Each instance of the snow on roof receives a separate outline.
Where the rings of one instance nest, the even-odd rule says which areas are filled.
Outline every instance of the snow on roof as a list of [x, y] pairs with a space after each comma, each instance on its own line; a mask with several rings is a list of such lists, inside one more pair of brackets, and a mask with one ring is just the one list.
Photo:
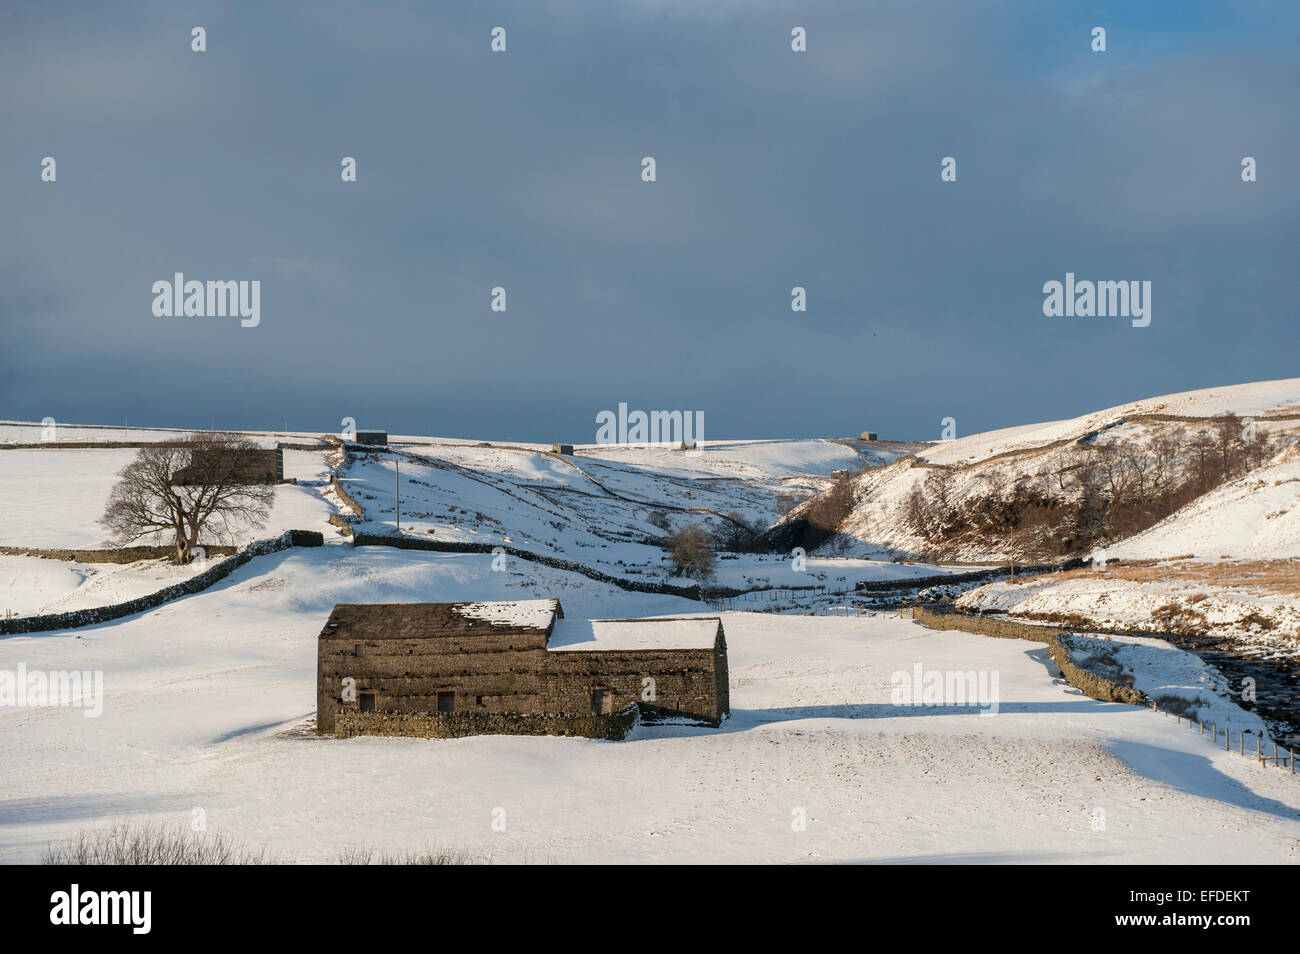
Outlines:
[[464, 603], [336, 604], [321, 633], [321, 638], [403, 639], [494, 636], [504, 632], [546, 634], [555, 618], [563, 614], [557, 599]]
[[457, 612], [464, 617], [496, 624], [540, 629], [545, 630], [550, 626], [559, 606], [558, 600], [553, 598], [532, 600], [481, 602], [461, 604], [457, 607]]
[[713, 649], [719, 632], [720, 620], [714, 618], [623, 620], [557, 620], [547, 645], [548, 651], [701, 649]]

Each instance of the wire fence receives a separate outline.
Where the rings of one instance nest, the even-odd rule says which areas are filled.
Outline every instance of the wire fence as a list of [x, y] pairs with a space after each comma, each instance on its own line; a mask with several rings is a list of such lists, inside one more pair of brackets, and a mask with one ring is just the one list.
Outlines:
[[[1218, 746], [1221, 737], [1225, 751], [1235, 752], [1241, 756], [1255, 759], [1261, 767], [1271, 764], [1275, 767], [1289, 767], [1291, 775], [1296, 775], [1294, 751], [1291, 747], [1282, 747], [1275, 741], [1271, 743], [1271, 753], [1264, 747], [1262, 734], [1244, 731], [1236, 733], [1237, 747], [1233, 747], [1233, 734], [1228, 726], [1220, 730], [1215, 722], [1208, 723], [1196, 720], [1179, 712], [1172, 712], [1159, 709], [1158, 704], [1153, 701], [1151, 708], [1153, 712], [1160, 712], [1167, 718], [1172, 715], [1180, 726], [1185, 721], [1190, 731], [1199, 731], [1200, 736], [1208, 738], [1212, 745]], [[1247, 745], [1247, 735], [1254, 736], [1254, 751], [1250, 752]]]

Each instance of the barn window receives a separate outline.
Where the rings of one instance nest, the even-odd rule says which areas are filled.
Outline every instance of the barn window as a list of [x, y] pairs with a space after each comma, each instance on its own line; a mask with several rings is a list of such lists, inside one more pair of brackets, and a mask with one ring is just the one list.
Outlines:
[[358, 695], [359, 708], [361, 712], [375, 712], [375, 693], [363, 692]]
[[479, 694], [476, 698], [476, 706], [483, 706], [483, 696]]
[[359, 643], [355, 644], [354, 651], [354, 657], [360, 657], [364, 655], [364, 645]]
[[612, 695], [610, 691], [605, 689], [593, 690], [591, 694], [591, 708], [592, 714], [599, 715], [609, 715], [612, 711]]
[[450, 713], [454, 712], [455, 706], [455, 695], [454, 691], [439, 691], [437, 694], [437, 709], [438, 713]]

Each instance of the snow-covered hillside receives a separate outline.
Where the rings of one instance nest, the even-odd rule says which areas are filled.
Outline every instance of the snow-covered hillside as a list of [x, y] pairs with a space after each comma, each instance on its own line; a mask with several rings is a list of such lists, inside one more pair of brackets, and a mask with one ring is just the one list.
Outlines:
[[1215, 489], [1148, 530], [1109, 548], [1110, 558], [1130, 560], [1163, 559], [1184, 556], [1199, 560], [1300, 558], [1300, 445], [1291, 445], [1263, 467]]
[[1165, 415], [1183, 418], [1208, 418], [1228, 413], [1265, 419], [1288, 415], [1300, 417], [1300, 377], [1183, 392], [1140, 400], [1093, 412], [1068, 420], [1006, 428], [937, 443], [920, 452], [918, 456], [933, 463], [954, 464], [984, 460], [995, 455], [1036, 449], [1061, 440], [1075, 440], [1089, 433], [1115, 426], [1119, 422], [1151, 415]]
[[[853, 478], [853, 508], [837, 527], [851, 555], [874, 556], [884, 551], [975, 562], [1024, 557], [1015, 539], [966, 540], [939, 546], [917, 533], [908, 513], [908, 500], [916, 489], [933, 497], [936, 475], [943, 476], [950, 505], [956, 506], [1018, 487], [1039, 487], [1045, 494], [1068, 500], [1075, 493], [1068, 476], [1077, 471], [1082, 455], [1095, 449], [1127, 445], [1143, 446], [1198, 427], [1210, 427], [1209, 419], [1229, 412], [1254, 421], [1254, 437], [1267, 446], [1281, 449], [1300, 440], [1300, 378], [1181, 393], [1130, 403], [1065, 421], [1010, 428], [924, 446], [915, 455], [878, 468], [869, 469]], [[1293, 482], [1294, 460], [1285, 456], [1274, 464], [1220, 490], [1167, 520], [1166, 530], [1152, 531], [1133, 553], [1169, 557], [1211, 547], [1218, 531], [1225, 533], [1226, 552], [1258, 558], [1295, 555], [1295, 503], [1300, 501], [1300, 484]], [[810, 501], [789, 515], [793, 521], [805, 516], [817, 501]], [[1199, 534], [1199, 542], [1188, 548], [1178, 543]]]
[[[404, 852], [433, 844], [492, 861], [682, 862], [841, 861], [1286, 862], [1300, 833], [1300, 791], [1285, 771], [1266, 771], [1147, 710], [1091, 700], [1067, 686], [1037, 644], [932, 630], [890, 614], [839, 618], [712, 611], [700, 602], [617, 587], [668, 578], [661, 535], [684, 525], [773, 524], [789, 501], [826, 492], [836, 470], [856, 471], [851, 555], [723, 554], [715, 583], [743, 591], [820, 586], [849, 600], [854, 584], [950, 573], [961, 568], [900, 561], [923, 550], [898, 517], [909, 492], [944, 454], [982, 458], [953, 472], [955, 495], [1029, 475], [1080, 440], [1105, 442], [1163, 426], [1133, 414], [1257, 413], [1266, 434], [1287, 437], [1298, 425], [1285, 409], [1300, 399], [1300, 380], [1177, 395], [1077, 419], [972, 438], [961, 446], [823, 440], [702, 442], [698, 455], [672, 448], [579, 446], [568, 456], [537, 446], [403, 435], [388, 448], [288, 450], [271, 520], [237, 542], [290, 528], [322, 531], [327, 545], [259, 555], [211, 588], [135, 616], [72, 630], [0, 638], [0, 671], [81, 669], [104, 674], [103, 715], [91, 719], [71, 707], [0, 707], [0, 861], [35, 861], [48, 842], [127, 818], [180, 821], [202, 807], [209, 826], [302, 861], [332, 861], [350, 846]], [[720, 729], [643, 725], [625, 742], [501, 736], [443, 740], [314, 737], [306, 731], [315, 710], [316, 638], [336, 603], [523, 600], [559, 598], [576, 632], [592, 618], [721, 615], [729, 651], [732, 716]], [[1295, 543], [1295, 449], [1208, 495], [1110, 554], [1151, 561], [1194, 554], [1190, 560], [991, 584], [962, 599], [974, 607], [1048, 616], [1092, 612], [1138, 630], [1177, 593], [1214, 625], [1283, 629]], [[0, 546], [93, 549], [105, 541], [96, 520], [132, 448], [57, 446], [120, 439], [61, 424], [57, 443], [0, 451]], [[6, 554], [0, 563], [10, 613], [56, 612], [130, 599], [196, 572], [151, 561], [113, 566]], [[1219, 724], [1259, 734], [1263, 723], [1237, 707], [1205, 665], [1161, 640], [1137, 637], [1090, 649], [1114, 657], [1144, 691], [1192, 699]], [[961, 707], [900, 704], [892, 689], [914, 667], [997, 677], [996, 715]], [[355, 547], [335, 523], [344, 515], [355, 533], [511, 548], [524, 556]], [[38, 424], [0, 425], [0, 442], [39, 443]], [[173, 439], [178, 432], [129, 429], [120, 440]], [[355, 515], [330, 485], [332, 475], [365, 512]], [[314, 437], [251, 433], [262, 446]], [[585, 572], [554, 568], [525, 555], [568, 561]], [[490, 824], [505, 809], [505, 831]]]

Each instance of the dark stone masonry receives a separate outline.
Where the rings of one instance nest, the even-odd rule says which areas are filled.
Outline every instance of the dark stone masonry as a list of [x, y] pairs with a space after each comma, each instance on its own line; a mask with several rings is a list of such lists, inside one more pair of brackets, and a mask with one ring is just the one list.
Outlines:
[[283, 446], [278, 445], [274, 448], [239, 450], [194, 450], [191, 465], [176, 472], [174, 482], [178, 484], [201, 483], [206, 473], [224, 473], [232, 460], [234, 473], [239, 482], [251, 484], [274, 484], [284, 481]]
[[318, 730], [342, 737], [359, 734], [449, 737], [478, 734], [539, 734], [621, 739], [637, 720], [674, 718], [716, 727], [730, 714], [725, 635], [719, 618], [619, 620], [566, 620], [557, 599], [518, 602], [336, 605], [318, 641]]

